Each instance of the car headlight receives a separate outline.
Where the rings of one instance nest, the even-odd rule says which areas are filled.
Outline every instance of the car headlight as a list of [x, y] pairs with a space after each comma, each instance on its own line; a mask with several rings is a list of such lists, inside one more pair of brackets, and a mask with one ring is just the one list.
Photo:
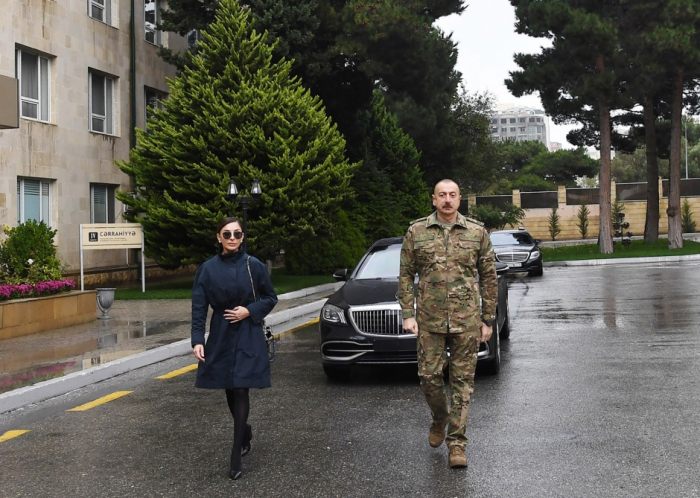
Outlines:
[[530, 255], [529, 260], [534, 260], [540, 257], [541, 253], [539, 250], [534, 250], [536, 251], [532, 251]]
[[321, 312], [321, 317], [323, 321], [334, 323], [341, 323], [347, 325], [344, 310], [334, 305], [330, 304], [323, 305]]

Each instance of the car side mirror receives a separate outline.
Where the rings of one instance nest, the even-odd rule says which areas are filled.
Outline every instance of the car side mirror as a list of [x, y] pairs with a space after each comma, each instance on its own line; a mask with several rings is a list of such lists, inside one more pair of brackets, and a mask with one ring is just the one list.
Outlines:
[[534, 239], [535, 243], [536, 244], [538, 245], [543, 242], [542, 241], [541, 239]]
[[333, 277], [336, 281], [347, 281], [348, 275], [349, 275], [349, 271], [346, 267], [345, 269], [339, 269], [334, 272]]

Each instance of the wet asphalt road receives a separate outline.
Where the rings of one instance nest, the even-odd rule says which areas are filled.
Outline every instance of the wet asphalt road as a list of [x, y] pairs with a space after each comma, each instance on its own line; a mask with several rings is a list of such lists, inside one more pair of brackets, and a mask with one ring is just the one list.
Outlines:
[[[637, 266], [546, 268], [544, 277], [510, 281], [511, 341], [503, 342], [502, 371], [496, 378], [478, 374], [469, 419], [468, 471], [448, 469], [446, 448], [431, 449], [426, 442], [430, 416], [420, 392], [414, 368], [365, 368], [343, 384], [326, 381], [319, 362], [315, 325], [281, 339], [279, 359], [273, 366], [273, 389], [251, 392], [252, 451], [244, 460], [244, 479], [232, 483], [226, 475], [233, 426], [222, 392], [193, 389], [194, 372], [164, 381], [154, 377], [193, 362], [187, 358], [172, 359], [11, 414], [0, 415], [0, 431], [24, 429], [30, 432], [0, 444], [0, 497], [242, 496], [361, 497], [373, 496], [478, 497], [615, 497], [700, 496], [700, 309], [700, 265]], [[65, 410], [120, 389], [134, 393], [81, 413]]]

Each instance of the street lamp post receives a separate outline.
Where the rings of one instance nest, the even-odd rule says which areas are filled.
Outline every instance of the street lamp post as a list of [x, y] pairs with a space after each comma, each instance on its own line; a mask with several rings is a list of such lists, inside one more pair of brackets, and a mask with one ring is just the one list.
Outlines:
[[247, 253], [247, 211], [252, 202], [257, 201], [262, 195], [262, 190], [259, 182], [257, 178], [255, 178], [250, 190], [250, 196], [244, 194], [239, 197], [239, 192], [235, 181], [231, 178], [226, 196], [226, 198], [231, 202], [235, 202], [237, 199], [243, 210], [243, 220], [242, 229], [245, 236], [243, 240], [243, 251]]

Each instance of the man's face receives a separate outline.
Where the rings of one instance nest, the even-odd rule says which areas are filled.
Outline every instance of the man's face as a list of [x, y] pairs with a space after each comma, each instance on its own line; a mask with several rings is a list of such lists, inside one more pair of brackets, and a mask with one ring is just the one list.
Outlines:
[[433, 204], [442, 218], [450, 218], [455, 215], [460, 205], [461, 197], [457, 184], [453, 182], [441, 182], [436, 185], [432, 198], [433, 200]]

